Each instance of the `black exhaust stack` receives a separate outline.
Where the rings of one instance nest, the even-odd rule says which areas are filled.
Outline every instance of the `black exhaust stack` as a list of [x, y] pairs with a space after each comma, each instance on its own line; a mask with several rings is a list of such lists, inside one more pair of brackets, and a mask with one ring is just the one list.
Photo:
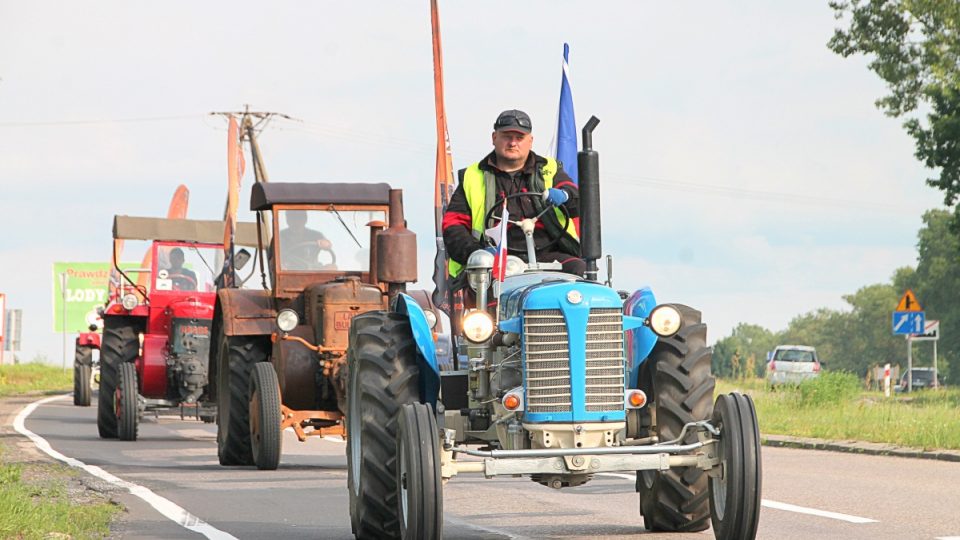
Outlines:
[[592, 147], [592, 133], [600, 121], [592, 115], [582, 130], [582, 141], [583, 149], [578, 152], [578, 166], [581, 228], [580, 232], [581, 254], [585, 261], [587, 266], [585, 278], [591, 281], [597, 281], [598, 268], [597, 261], [602, 255], [601, 236], [601, 225], [599, 179], [599, 154]]

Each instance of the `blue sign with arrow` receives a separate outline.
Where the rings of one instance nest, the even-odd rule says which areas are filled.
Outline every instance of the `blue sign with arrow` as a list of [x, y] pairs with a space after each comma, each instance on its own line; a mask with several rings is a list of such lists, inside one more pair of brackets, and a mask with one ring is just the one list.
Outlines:
[[904, 335], [923, 334], [925, 326], [925, 312], [921, 311], [895, 311], [892, 315], [892, 330], [894, 335]]

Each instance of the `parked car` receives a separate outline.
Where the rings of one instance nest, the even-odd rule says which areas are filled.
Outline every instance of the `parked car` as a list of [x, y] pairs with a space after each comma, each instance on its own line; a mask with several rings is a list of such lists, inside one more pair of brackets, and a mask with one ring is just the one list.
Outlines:
[[818, 376], [821, 369], [821, 363], [814, 347], [797, 345], [780, 345], [767, 355], [766, 376], [767, 384], [772, 387], [786, 384], [797, 385], [804, 381]]
[[[917, 368], [912, 368], [912, 389], [915, 390], [933, 388], [933, 368], [929, 367], [919, 367]], [[905, 392], [910, 391], [906, 371], [902, 376], [899, 383], [895, 388], [895, 392]], [[942, 377], [938, 372], [937, 377], [938, 386], [943, 386], [943, 381]]]

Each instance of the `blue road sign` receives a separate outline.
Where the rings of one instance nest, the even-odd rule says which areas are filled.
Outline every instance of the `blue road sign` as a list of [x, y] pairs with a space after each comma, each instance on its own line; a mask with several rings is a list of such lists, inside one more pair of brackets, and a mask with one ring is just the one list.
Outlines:
[[925, 313], [922, 311], [897, 311], [892, 313], [892, 328], [893, 334], [901, 335], [923, 334], [925, 325]]

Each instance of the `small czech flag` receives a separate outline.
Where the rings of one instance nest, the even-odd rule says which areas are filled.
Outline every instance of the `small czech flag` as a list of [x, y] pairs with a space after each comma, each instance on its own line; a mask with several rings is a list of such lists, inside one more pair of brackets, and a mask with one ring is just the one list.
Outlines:
[[494, 238], [497, 242], [496, 252], [493, 267], [492, 274], [494, 281], [504, 281], [507, 263], [507, 234], [509, 215], [505, 199], [503, 207], [500, 224], [495, 228], [491, 232], [499, 228], [499, 238]]

